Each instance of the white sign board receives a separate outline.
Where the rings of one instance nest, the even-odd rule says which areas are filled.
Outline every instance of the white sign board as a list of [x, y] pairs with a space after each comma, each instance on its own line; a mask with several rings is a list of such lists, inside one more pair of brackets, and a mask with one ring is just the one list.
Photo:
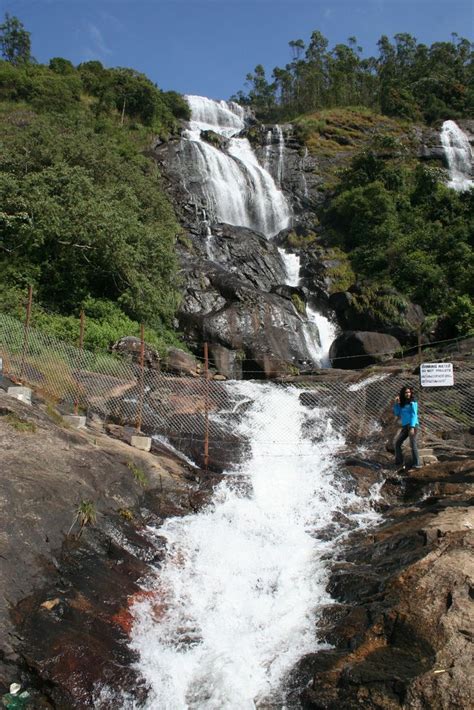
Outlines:
[[422, 387], [435, 387], [452, 386], [454, 385], [453, 364], [443, 362], [441, 363], [424, 363], [420, 365], [420, 383]]

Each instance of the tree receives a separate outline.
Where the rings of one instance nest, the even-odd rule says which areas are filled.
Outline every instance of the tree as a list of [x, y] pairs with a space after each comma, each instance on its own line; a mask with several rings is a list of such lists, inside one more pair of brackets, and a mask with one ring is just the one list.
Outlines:
[[0, 25], [0, 42], [2, 54], [5, 59], [13, 64], [19, 64], [31, 62], [32, 58], [30, 53], [31, 47], [30, 33], [26, 31], [22, 22], [17, 18], [6, 13], [4, 23]]

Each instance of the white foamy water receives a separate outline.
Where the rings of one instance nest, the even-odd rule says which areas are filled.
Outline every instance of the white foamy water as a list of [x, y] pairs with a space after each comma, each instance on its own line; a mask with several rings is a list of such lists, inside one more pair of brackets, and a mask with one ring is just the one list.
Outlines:
[[[190, 128], [183, 135], [182, 148], [186, 167], [184, 177], [188, 191], [204, 197], [209, 213], [213, 220], [237, 226], [247, 227], [271, 237], [290, 224], [290, 211], [284, 195], [277, 187], [270, 173], [260, 165], [248, 140], [236, 137], [245, 127], [245, 109], [232, 102], [216, 101], [204, 97], [186, 96], [191, 109]], [[221, 150], [202, 138], [201, 132], [210, 130], [229, 141]]]
[[334, 453], [342, 443], [323, 410], [311, 410], [301, 404], [300, 390], [242, 381], [231, 385], [233, 395], [254, 402], [240, 425], [240, 434], [250, 439], [250, 455], [229, 480], [219, 484], [210, 506], [198, 514], [166, 521], [157, 533], [167, 539], [168, 558], [149, 585], [157, 594], [136, 606], [132, 644], [139, 654], [138, 668], [150, 687], [147, 710], [253, 710], [266, 701], [272, 708], [284, 708], [283, 686], [286, 674], [304, 654], [318, 647], [314, 624], [318, 607], [330, 601], [326, 592], [327, 564], [323, 559], [337, 543], [320, 539], [319, 534], [339, 511], [355, 516], [359, 525], [364, 525], [376, 518], [367, 505], [336, 483]]
[[[329, 359], [329, 350], [332, 343], [336, 336], [336, 326], [327, 318], [307, 304], [306, 310], [308, 319], [308, 324], [305, 330], [305, 339], [309, 354], [316, 365], [323, 368], [328, 368], [332, 366]], [[291, 252], [287, 252], [283, 249], [279, 247], [279, 251], [285, 266], [287, 276], [286, 283], [290, 286], [297, 287], [299, 284], [300, 260], [300, 256]]]
[[331, 363], [329, 357], [330, 346], [336, 337], [336, 326], [327, 318], [310, 306], [307, 306], [308, 321], [316, 326], [319, 334], [319, 344], [313, 346], [313, 352], [321, 368], [331, 368]]
[[474, 182], [472, 178], [472, 151], [469, 141], [467, 137], [454, 121], [448, 120], [443, 123], [441, 134], [441, 142], [443, 146], [448, 164], [450, 177], [448, 186], [459, 191], [465, 191], [472, 188]]
[[297, 287], [299, 283], [300, 259], [299, 255], [291, 252], [287, 252], [282, 248], [279, 247], [278, 250], [284, 263], [287, 278], [286, 279], [286, 284], [293, 287]]

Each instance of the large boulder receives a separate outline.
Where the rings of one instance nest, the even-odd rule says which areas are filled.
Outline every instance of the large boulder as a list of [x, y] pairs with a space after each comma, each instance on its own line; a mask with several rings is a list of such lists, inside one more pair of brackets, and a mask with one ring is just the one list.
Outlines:
[[212, 234], [208, 239], [209, 250], [211, 258], [222, 266], [227, 267], [229, 271], [236, 274], [250, 285], [262, 291], [269, 291], [274, 284], [283, 284], [287, 278], [284, 265], [275, 243], [268, 240], [263, 236], [244, 227], [238, 227], [225, 224], [213, 225]]
[[391, 359], [395, 353], [401, 350], [400, 342], [394, 336], [376, 332], [346, 331], [336, 338], [336, 340], [332, 343], [329, 354], [332, 363], [335, 367], [345, 369], [358, 369], [369, 365], [386, 361]]
[[163, 369], [168, 372], [180, 375], [188, 375], [193, 377], [197, 377], [201, 370], [201, 366], [193, 355], [177, 348], [169, 348], [163, 362]]
[[[297, 309], [292, 291], [290, 298], [257, 290], [245, 280], [224, 268], [219, 264], [188, 259], [182, 275], [187, 287], [178, 314], [180, 327], [193, 349], [201, 350], [203, 342], [208, 342], [212, 354], [216, 353], [215, 366], [223, 366], [222, 374], [227, 376], [238, 375], [241, 367], [245, 377], [270, 377], [307, 371], [317, 366], [310, 353], [309, 338], [315, 336], [305, 314]], [[215, 350], [217, 345], [235, 354], [225, 363], [221, 351]]]
[[[110, 348], [111, 352], [118, 354], [135, 364], [140, 364], [141, 354], [141, 339], [134, 336], [124, 336], [114, 343]], [[157, 350], [145, 343], [144, 348], [144, 366], [150, 369], [160, 370], [160, 356]]]

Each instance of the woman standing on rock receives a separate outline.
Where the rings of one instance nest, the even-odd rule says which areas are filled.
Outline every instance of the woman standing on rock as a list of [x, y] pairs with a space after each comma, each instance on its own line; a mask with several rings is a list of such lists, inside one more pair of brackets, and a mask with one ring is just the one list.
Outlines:
[[409, 437], [412, 455], [412, 466], [415, 468], [421, 468], [416, 440], [417, 430], [419, 424], [418, 415], [418, 405], [414, 397], [414, 393], [412, 388], [408, 386], [403, 386], [395, 400], [393, 408], [394, 414], [401, 419], [402, 428], [395, 442], [395, 457], [396, 465], [400, 466], [405, 469], [409, 467], [404, 466], [402, 447], [403, 442]]

